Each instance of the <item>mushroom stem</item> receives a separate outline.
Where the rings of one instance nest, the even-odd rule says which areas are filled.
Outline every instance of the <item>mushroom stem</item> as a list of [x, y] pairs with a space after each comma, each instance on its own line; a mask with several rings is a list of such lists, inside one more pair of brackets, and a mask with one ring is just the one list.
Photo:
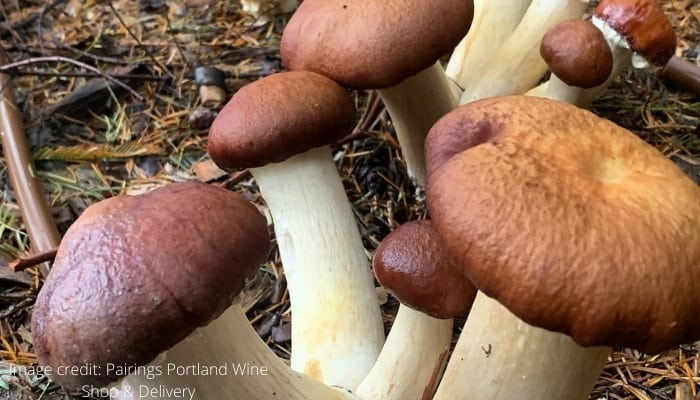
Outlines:
[[518, 318], [496, 301], [479, 292], [449, 362], [437, 392], [433, 400], [450, 400], [483, 399], [502, 400], [518, 398], [527, 399], [557, 399], [586, 400], [604, 366], [611, 349], [607, 347], [582, 348], [566, 335], [530, 326]]
[[579, 87], [568, 85], [560, 79], [554, 74], [552, 74], [540, 97], [542, 97], [565, 102], [572, 104], [579, 104], [579, 98], [583, 89]]
[[631, 60], [632, 53], [627, 49], [617, 47], [612, 49], [613, 55], [613, 69], [609, 77], [603, 84], [587, 89], [572, 87], [567, 85], [554, 76], [550, 77], [550, 80], [545, 83], [544, 97], [567, 102], [582, 107], [587, 107], [606, 90], [623, 71], [629, 67]]
[[526, 93], [525, 95], [541, 97], [564, 101], [582, 107], [587, 107], [605, 91], [624, 70], [628, 68], [631, 62], [632, 52], [628, 49], [620, 47], [612, 47], [613, 59], [613, 69], [609, 77], [603, 84], [587, 89], [573, 87], [568, 85], [552, 75], [549, 80], [537, 86]]
[[446, 73], [456, 89], [457, 98], [461, 97], [462, 88], [473, 85], [475, 80], [479, 79], [495, 48], [499, 47], [511, 34], [515, 30], [532, 0], [474, 0], [474, 17], [469, 32], [453, 51], [446, 68]]
[[386, 400], [419, 400], [431, 397], [439, 380], [450, 345], [453, 319], [437, 319], [401, 304], [386, 342], [375, 365], [354, 393], [358, 399], [367, 400], [381, 399]]
[[681, 88], [685, 89], [694, 93], [700, 96], [700, 66], [697, 65], [677, 56], [673, 56], [662, 71], [662, 75], [666, 78], [675, 83]]
[[538, 50], [542, 38], [547, 31], [559, 22], [568, 19], [580, 18], [588, 5], [588, 1], [582, 0], [534, 0], [528, 8], [520, 23], [510, 36], [498, 49], [491, 59], [480, 71], [479, 78], [469, 85], [464, 87], [464, 93], [460, 100], [460, 105], [483, 98], [507, 94], [522, 93], [533, 87], [547, 70], [547, 65], [541, 57]]
[[[174, 398], [178, 392], [182, 397], [201, 400], [214, 399], [286, 400], [317, 399], [349, 400], [355, 398], [342, 390], [331, 388], [314, 379], [292, 370], [268, 348], [253, 329], [240, 306], [235, 303], [213, 322], [195, 331], [182, 341], [159, 356], [154, 362], [123, 379], [114, 385], [112, 391], [119, 391], [118, 400]], [[157, 376], [148, 376], [144, 371], [155, 371]]]
[[[30, 240], [33, 252], [40, 253], [53, 249], [60, 243], [60, 236], [55, 225], [32, 159], [22, 125], [22, 119], [16, 104], [10, 79], [7, 74], [0, 73], [0, 138], [4, 155], [7, 161], [7, 167], [11, 183], [14, 189], [22, 218]], [[8, 59], [4, 51], [0, 47], [0, 64], [6, 64]], [[48, 267], [45, 263], [39, 270], [44, 277], [48, 274]]]
[[570, 86], [563, 82], [552, 74], [549, 80], [528, 91], [525, 95], [541, 97], [564, 101], [582, 107], [587, 107], [607, 89], [621, 73], [631, 65], [632, 51], [628, 48], [610, 43], [608, 38], [613, 58], [613, 67], [609, 77], [605, 82], [600, 85], [587, 89]]
[[293, 319], [292, 330], [293, 351], [291, 361], [292, 368], [331, 385], [354, 389], [372, 368], [380, 352], [384, 339], [383, 325], [367, 255], [362, 244], [356, 221], [328, 146], [322, 146], [294, 156], [282, 162], [251, 169], [272, 215], [276, 237], [288, 284]]
[[425, 167], [424, 144], [427, 133], [434, 123], [445, 114], [455, 108], [457, 104], [444, 71], [437, 61], [434, 65], [390, 88], [378, 90], [392, 120], [407, 168], [409, 176], [413, 179], [416, 185], [421, 187], [425, 187]]

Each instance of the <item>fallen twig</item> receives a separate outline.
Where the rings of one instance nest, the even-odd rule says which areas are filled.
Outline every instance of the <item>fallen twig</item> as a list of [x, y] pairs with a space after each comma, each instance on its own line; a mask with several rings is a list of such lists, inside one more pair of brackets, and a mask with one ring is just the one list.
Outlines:
[[55, 259], [57, 252], [57, 247], [46, 251], [26, 256], [21, 256], [10, 262], [9, 266], [12, 271], [17, 272], [33, 267], [45, 262], [52, 261]]
[[[2, 146], [6, 161], [11, 183], [16, 194], [17, 200], [24, 223], [30, 239], [32, 248], [35, 253], [42, 252], [55, 248], [61, 240], [48, 205], [44, 199], [45, 197], [28, 149], [20, 115], [11, 89], [9, 75], [0, 73], [0, 125]], [[0, 65], [8, 60], [4, 52], [0, 47]], [[44, 265], [40, 269], [41, 274], [45, 276], [48, 272], [48, 268]]]
[[121, 87], [129, 92], [133, 96], [142, 102], [144, 98], [128, 85], [92, 66], [63, 56], [48, 56], [46, 57], [39, 57], [18, 61], [0, 66], [0, 72], [6, 72], [24, 66], [38, 63], [49, 62], [64, 62], [72, 64], [93, 72], [107, 80]]

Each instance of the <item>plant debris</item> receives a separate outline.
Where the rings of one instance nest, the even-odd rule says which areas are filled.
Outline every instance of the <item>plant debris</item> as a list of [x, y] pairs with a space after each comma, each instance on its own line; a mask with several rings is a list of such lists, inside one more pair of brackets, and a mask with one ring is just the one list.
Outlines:
[[[173, 182], [197, 179], [236, 190], [268, 213], [251, 176], [244, 171], [227, 173], [214, 167], [206, 153], [207, 130], [217, 110], [202, 103], [195, 80], [197, 67], [211, 67], [221, 72], [222, 85], [227, 97], [245, 84], [281, 70], [279, 42], [288, 14], [268, 15], [257, 19], [243, 12], [239, 3], [207, 0], [138, 1], [116, 0], [107, 3], [93, 0], [14, 1], [0, 0], [0, 44], [17, 65], [4, 72], [11, 74], [40, 177], [49, 196], [53, 213], [62, 234], [90, 203], [125, 193], [136, 194]], [[351, 135], [334, 146], [334, 156], [355, 211], [368, 257], [388, 233], [404, 222], [426, 217], [424, 196], [409, 183], [392, 126], [383, 106], [373, 92], [354, 92], [359, 121]], [[32, 306], [42, 281], [35, 268], [12, 274], [8, 264], [28, 251], [29, 243], [7, 175], [5, 160], [0, 158], [0, 383], [0, 398], [27, 399], [71, 399], [71, 395], [41, 376], [29, 374], [15, 366], [32, 366], [35, 362], [28, 325]], [[593, 106], [593, 111], [638, 134], [700, 182], [700, 100], [696, 94], [665, 82], [658, 71], [627, 71], [615, 83]], [[658, 355], [647, 355], [625, 349], [615, 351], [589, 399], [601, 400], [698, 400], [700, 343], [683, 345]], [[245, 288], [241, 301], [254, 327], [280, 357], [289, 358], [289, 301], [279, 256], [275, 252]], [[663, 5], [679, 36], [677, 56], [700, 64], [700, 4], [695, 0], [664, 0]], [[387, 331], [399, 304], [391, 295], [382, 307]], [[455, 339], [463, 321], [456, 321]]]

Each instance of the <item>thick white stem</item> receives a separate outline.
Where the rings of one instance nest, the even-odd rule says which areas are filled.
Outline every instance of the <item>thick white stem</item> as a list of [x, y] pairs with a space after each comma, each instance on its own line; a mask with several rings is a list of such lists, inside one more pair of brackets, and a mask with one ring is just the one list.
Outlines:
[[295, 156], [283, 162], [252, 169], [253, 174], [272, 215], [275, 233], [289, 289], [292, 315], [292, 368], [331, 385], [354, 389], [367, 374], [376, 361], [384, 341], [384, 331], [367, 254], [364, 249], [356, 221], [328, 146], [323, 146]]
[[474, 303], [436, 394], [433, 400], [465, 400], [478, 399], [501, 400], [524, 399], [550, 399], [583, 400], [587, 398], [603, 368], [611, 349], [606, 347], [584, 348], [578, 345], [568, 336], [530, 326], [519, 319], [496, 301], [479, 292]]
[[424, 143], [428, 132], [435, 122], [444, 115], [455, 108], [457, 104], [443, 69], [439, 63], [435, 63], [434, 65], [390, 88], [384, 89], [378, 91], [384, 102], [395, 128], [403, 156], [406, 162], [409, 176], [415, 181], [416, 185], [421, 187], [425, 186], [425, 168]]
[[524, 93], [535, 85], [547, 70], [547, 65], [538, 52], [543, 35], [552, 27], [563, 20], [580, 18], [588, 5], [588, 1], [578, 0], [533, 0], [518, 26], [508, 39], [499, 47], [487, 65], [480, 71], [481, 75], [470, 85], [466, 87], [459, 104], [463, 104], [483, 98], [501, 95]]
[[[348, 400], [355, 398], [344, 391], [331, 388], [314, 379], [292, 370], [265, 345], [250, 324], [240, 306], [234, 304], [217, 319], [206, 326], [197, 330], [181, 342], [161, 355], [157, 360], [133, 373], [115, 385], [113, 391], [119, 390], [116, 400], [159, 400], [165, 398], [183, 398], [197, 400], [239, 400], [267, 400], [271, 399], [286, 400], [318, 399]], [[149, 376], [149, 371], [155, 375]]]
[[602, 84], [593, 88], [582, 90], [581, 94], [578, 97], [578, 101], [576, 104], [582, 107], [586, 107], [592, 103], [597, 98], [611, 85], [618, 76], [633, 64], [633, 53], [627, 44], [622, 45], [618, 39], [606, 34], [605, 30], [603, 30], [604, 36], [605, 34], [613, 56], [613, 69], [608, 79]]
[[556, 76], [557, 75], [552, 74], [549, 79], [546, 86], [542, 97], [569, 103], [574, 104], [578, 103], [580, 94], [583, 89], [578, 87], [568, 85]]
[[480, 79], [484, 67], [488, 62], [496, 49], [511, 35], [518, 25], [532, 0], [474, 0], [474, 17], [469, 32], [461, 42], [457, 45], [450, 58], [445, 71], [447, 76], [459, 89], [459, 97], [461, 97], [462, 88], [473, 85], [474, 81]]
[[406, 306], [401, 305], [378, 360], [368, 375], [354, 393], [357, 398], [363, 400], [418, 400], [430, 398], [439, 381], [450, 346], [453, 321], [449, 319], [436, 319]]

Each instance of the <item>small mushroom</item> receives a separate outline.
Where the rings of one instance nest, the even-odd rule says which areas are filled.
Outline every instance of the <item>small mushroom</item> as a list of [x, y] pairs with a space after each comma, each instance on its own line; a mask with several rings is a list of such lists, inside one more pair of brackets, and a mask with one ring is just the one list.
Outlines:
[[373, 263], [375, 275], [384, 288], [402, 301], [386, 342], [375, 365], [354, 393], [360, 399], [406, 400], [430, 398], [441, 373], [451, 342], [452, 318], [466, 315], [476, 294], [476, 289], [447, 258], [428, 220], [407, 222], [386, 237], [376, 250]]
[[261, 22], [266, 23], [272, 15], [279, 13], [291, 13], [298, 7], [300, 0], [240, 0], [241, 5], [241, 9], [244, 13], [248, 14], [257, 19]]
[[522, 96], [485, 99], [462, 107], [442, 118], [431, 130], [426, 144], [428, 165], [427, 201], [435, 230], [451, 259], [480, 290], [434, 399], [586, 399], [611, 351], [610, 347], [633, 347], [646, 352], [655, 352], [700, 338], [700, 229], [700, 188], [668, 159], [630, 132], [587, 111], [562, 102]]
[[225, 74], [218, 68], [210, 66], [201, 66], [196, 68], [194, 73], [195, 77], [195, 83], [199, 88], [200, 100], [202, 105], [207, 108], [219, 108], [224, 102], [226, 98], [225, 85]]
[[[254, 206], [231, 191], [198, 183], [170, 184], [143, 195], [114, 197], [89, 206], [68, 230], [60, 245], [54, 265], [38, 297], [32, 316], [33, 340], [39, 363], [50, 377], [66, 387], [88, 393], [99, 387], [113, 385], [112, 394], [119, 388], [119, 399], [159, 397], [144, 394], [144, 389], [187, 390], [200, 399], [268, 399], [345, 398], [344, 394], [289, 369], [258, 337], [239, 306], [232, 303], [244, 284], [244, 279], [266, 260], [270, 247], [266, 221]], [[231, 371], [238, 363], [256, 366], [256, 374], [237, 378], [231, 372], [213, 376], [196, 372], [193, 367]]]
[[473, 15], [473, 1], [455, 0], [433, 0], [417, 2], [402, 0], [378, 0], [355, 3], [342, 0], [305, 0], [289, 21], [281, 40], [281, 55], [284, 65], [291, 70], [308, 70], [322, 74], [348, 88], [361, 89], [378, 89], [390, 115], [407, 165], [408, 173], [418, 186], [424, 186], [424, 141], [430, 127], [443, 115], [455, 107], [456, 103], [444, 72], [437, 59], [452, 50], [469, 29]]
[[332, 156], [329, 144], [343, 137], [352, 126], [356, 113], [350, 96], [338, 84], [323, 76], [312, 72], [299, 71], [274, 74], [245, 86], [234, 95], [218, 115], [210, 130], [208, 149], [213, 160], [224, 169], [249, 168], [259, 186], [273, 219], [275, 233], [288, 284], [293, 319], [291, 364], [293, 369], [306, 373], [326, 383], [351, 389], [359, 383], [375, 362], [384, 341], [384, 332], [370, 268], [353, 212]]
[[477, 290], [473, 286], [449, 260], [436, 235], [429, 220], [406, 222], [387, 236], [376, 250], [373, 265], [376, 278], [388, 291], [400, 300], [402, 304], [435, 318], [446, 319], [466, 316]]
[[552, 72], [543, 97], [567, 102], [573, 104], [578, 104], [578, 97], [583, 89], [595, 87], [604, 83], [612, 73], [613, 61], [612, 53], [605, 38], [600, 30], [588, 20], [568, 20], [558, 24], [544, 35], [540, 47], [540, 53]]
[[[676, 46], [675, 32], [659, 4], [654, 0], [603, 0], [597, 6], [590, 21], [603, 33], [612, 52], [613, 58], [613, 69], [609, 77], [604, 83], [588, 89], [582, 90], [577, 97], [577, 105], [585, 107], [591, 103], [610, 86], [616, 77], [631, 65], [636, 68], [646, 68], [652, 65], [663, 67], [672, 56]], [[541, 94], [549, 83], [547, 82], [532, 90], [527, 94], [537, 96]]]

